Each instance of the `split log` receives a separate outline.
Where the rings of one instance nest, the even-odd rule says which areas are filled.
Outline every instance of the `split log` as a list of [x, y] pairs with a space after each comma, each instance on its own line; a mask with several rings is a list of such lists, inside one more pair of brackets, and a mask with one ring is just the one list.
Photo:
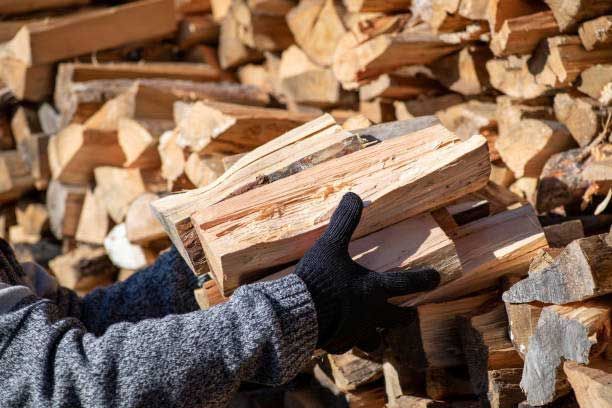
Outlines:
[[15, 209], [16, 220], [18, 225], [21, 227], [24, 233], [37, 236], [40, 238], [49, 227], [49, 215], [47, 209], [43, 204], [35, 203], [23, 203], [17, 205]]
[[582, 223], [580, 220], [571, 220], [558, 224], [550, 225], [544, 227], [545, 236], [550, 246], [554, 248], [562, 248], [569, 244], [573, 241], [579, 239], [584, 238], [584, 231]]
[[574, 98], [566, 93], [560, 93], [555, 96], [554, 103], [555, 114], [558, 120], [566, 126], [578, 144], [582, 147], [587, 146], [599, 133], [602, 129], [602, 123], [609, 112], [605, 109], [599, 109], [598, 104], [593, 100], [589, 98]]
[[343, 0], [343, 3], [349, 12], [358, 13], [375, 13], [373, 12], [388, 13], [402, 11], [409, 11], [410, 7], [410, 2], [406, 0], [394, 0], [390, 1], [386, 0]]
[[579, 22], [595, 17], [606, 14], [612, 11], [612, 6], [607, 0], [544, 0], [553, 12], [562, 31], [566, 32], [576, 28]]
[[351, 32], [346, 33], [339, 42], [334, 57], [333, 69], [336, 76], [345, 89], [355, 89], [361, 81], [372, 79], [382, 74], [391, 72], [405, 65], [422, 64], [428, 64], [443, 56], [451, 53], [461, 48], [461, 41], [453, 43], [441, 36], [434, 35], [421, 29], [413, 29], [397, 34], [383, 34], [361, 43], [355, 35]]
[[33, 188], [34, 184], [34, 180], [31, 175], [29, 166], [23, 160], [20, 154], [17, 150], [10, 150], [6, 151], [0, 151], [0, 204], [17, 199], [24, 193]]
[[463, 102], [463, 96], [452, 93], [436, 97], [419, 97], [413, 100], [405, 101], [394, 101], [395, 113], [397, 120], [406, 120], [421, 116], [433, 115], [441, 111]]
[[213, 17], [215, 21], [219, 22], [223, 21], [224, 17], [227, 15], [232, 3], [232, 0], [210, 0], [212, 12]]
[[[29, 66], [33, 66], [50, 63], [96, 51], [145, 40], [157, 38], [172, 33], [175, 27], [174, 0], [144, 0], [133, 3], [112, 7], [86, 11], [41, 23], [24, 26], [11, 41], [6, 44], [0, 52], [0, 58], [8, 58], [20, 61]], [[65, 42], [66, 38], [78, 39], [78, 41]], [[141, 21], [139, 25], [134, 25], [135, 20]]]
[[[294, 41], [293, 36], [285, 20], [284, 9], [279, 13], [262, 12], [249, 6], [253, 3], [242, 0], [234, 0], [229, 12], [233, 17], [236, 22], [238, 38], [245, 46], [258, 51], [268, 51], [272, 52], [287, 49]], [[285, 4], [291, 4], [289, 1]]]
[[510, 338], [516, 350], [523, 358], [528, 351], [529, 340], [535, 331], [542, 310], [544, 305], [535, 302], [533, 303], [524, 303], [518, 304], [506, 303], [506, 312], [508, 316]]
[[159, 129], [156, 125], [154, 131], [147, 121], [138, 121], [128, 118], [121, 118], [119, 122], [117, 135], [118, 143], [125, 157], [124, 167], [131, 168], [159, 168], [161, 161], [157, 148], [158, 140], [162, 131], [170, 130], [164, 126]]
[[428, 368], [447, 368], [464, 365], [465, 357], [459, 335], [459, 327], [456, 320], [457, 316], [468, 313], [497, 297], [495, 291], [444, 303], [433, 303], [417, 307], [419, 319], [422, 343]]
[[110, 231], [104, 242], [104, 247], [113, 264], [119, 268], [125, 269], [136, 270], [146, 266], [154, 261], [155, 257], [153, 253], [146, 251], [140, 246], [132, 244], [127, 238], [125, 224], [118, 224]]
[[180, 21], [178, 27], [178, 31], [176, 41], [179, 48], [185, 50], [199, 44], [214, 44], [217, 42], [219, 35], [219, 26], [210, 14], [206, 14], [204, 15], [188, 15], [183, 17]]
[[49, 221], [52, 232], [57, 239], [61, 239], [65, 237], [74, 237], [77, 231], [80, 215], [84, 201], [86, 192], [86, 188], [81, 186], [67, 185], [53, 179], [49, 184], [46, 195], [46, 203], [49, 215]]
[[413, 66], [409, 66], [381, 76], [366, 84], [362, 85], [359, 89], [360, 100], [370, 100], [378, 97], [399, 100], [413, 99], [421, 95], [426, 96], [433, 96], [444, 93], [444, 89], [436, 79], [430, 69], [424, 66], [418, 65]]
[[495, 145], [503, 161], [514, 173], [517, 178], [525, 176], [530, 177], [535, 177], [539, 176], [547, 161], [553, 154], [564, 151], [573, 146], [574, 141], [566, 127], [557, 122], [545, 120], [531, 119], [524, 119], [511, 128], [510, 132], [498, 138]]
[[219, 63], [223, 69], [230, 69], [244, 64], [250, 62], [255, 62], [262, 59], [262, 54], [258, 51], [248, 47], [240, 40], [240, 24], [230, 7], [228, 7], [227, 13], [222, 20], [220, 30], [218, 51], [219, 55]]
[[144, 193], [135, 199], [130, 205], [125, 218], [125, 226], [127, 238], [130, 242], [135, 243], [140, 245], [144, 245], [150, 242], [165, 238], [166, 235], [161, 225], [151, 212], [150, 203], [159, 198], [157, 195], [150, 193]]
[[511, 97], [521, 99], [529, 99], [537, 97], [541, 95], [546, 91], [546, 87], [536, 82], [535, 75], [530, 72], [528, 65], [529, 55], [517, 56], [512, 55], [506, 58], [489, 60], [486, 65], [488, 71], [491, 84], [494, 88]]
[[392, 139], [434, 125], [437, 121], [431, 117], [370, 127], [353, 135], [342, 130], [328, 114], [293, 130], [243, 156], [221, 177], [207, 187], [168, 197], [154, 202], [152, 206], [166, 231], [189, 265], [199, 274], [208, 269], [203, 251], [189, 218], [190, 214], [230, 197], [280, 179], [336, 157], [346, 155], [367, 146], [371, 141]]
[[534, 301], [538, 301], [546, 303], [562, 304], [580, 301], [599, 296], [612, 292], [612, 249], [605, 241], [606, 234], [602, 234], [576, 240], [569, 244], [561, 253], [552, 265], [519, 282], [505, 292], [503, 298], [506, 303], [524, 303]]
[[547, 161], [541, 173], [537, 191], [536, 202], [536, 207], [538, 211], [543, 212], [549, 211], [557, 207], [579, 203], [590, 184], [583, 175], [586, 163], [580, 161], [578, 158], [582, 153], [582, 149], [571, 149], [566, 151], [552, 155]]
[[374, 382], [383, 377], [382, 364], [374, 359], [368, 358], [362, 353], [358, 353], [354, 351], [349, 351], [340, 355], [327, 354], [327, 362], [331, 370], [331, 375], [335, 383], [341, 391], [348, 392], [356, 390], [359, 387]]
[[389, 403], [391, 406], [401, 397], [405, 395], [423, 395], [425, 390], [425, 373], [426, 365], [421, 338], [418, 319], [416, 319], [407, 325], [387, 330], [384, 334], [385, 343], [388, 347], [383, 353], [383, 370], [385, 381], [385, 387]]
[[119, 271], [110, 261], [103, 248], [92, 248], [85, 246], [81, 246], [74, 250], [55, 258], [49, 262], [49, 267], [61, 286], [75, 290], [81, 297], [97, 287], [112, 285]]
[[158, 148], [158, 152], [161, 160], [161, 176], [166, 182], [166, 190], [171, 191], [179, 190], [186, 185], [190, 189], [195, 187], [187, 177], [185, 173], [186, 159], [188, 154], [178, 142], [179, 134], [177, 131], [168, 131], [161, 136]]
[[494, 370], [517, 368], [522, 368], [523, 361], [512, 345], [507, 333], [508, 321], [503, 303], [497, 303], [490, 305], [486, 305], [467, 315], [458, 317], [458, 333], [460, 337], [470, 376], [470, 380], [476, 394], [482, 397], [486, 396], [489, 389], [489, 373]]
[[450, 367], [446, 368], [432, 367], [427, 368], [426, 373], [426, 395], [435, 400], [452, 400], [468, 398], [474, 395], [467, 368], [464, 364], [463, 366]]
[[597, 64], [581, 72], [579, 90], [597, 100], [604, 105], [609, 105], [612, 100], [612, 88], [609, 84], [612, 80], [612, 64], [606, 65]]
[[110, 227], [110, 219], [105, 207], [104, 202], [101, 196], [102, 190], [98, 188], [93, 190], [87, 189], [78, 223], [78, 227], [75, 234], [75, 239], [80, 242], [95, 245], [103, 245], [104, 239], [109, 231]]
[[558, 36], [556, 37], [550, 37], [541, 42], [529, 63], [529, 69], [535, 76], [537, 84], [550, 88], [563, 88], [571, 86], [580, 74], [584, 70], [594, 65], [609, 63], [612, 61], [612, 48], [597, 49], [592, 51], [587, 51], [583, 48], [578, 36]]
[[[139, 75], [137, 67], [133, 68], [136, 72], [129, 68], [136, 64], [131, 65], [123, 71], [115, 71], [105, 68], [106, 64], [63, 63], [59, 65], [55, 89], [54, 101], [66, 125], [72, 121], [83, 123], [107, 101], [129, 90], [133, 87], [137, 87], [134, 110], [136, 118], [172, 119], [172, 104], [178, 100], [190, 101], [194, 100], [214, 100], [251, 105], [266, 105], [269, 101], [269, 96], [255, 87], [231, 83], [197, 82], [192, 79], [156, 78], [135, 79]], [[173, 72], [184, 72], [180, 67]], [[206, 68], [202, 71], [211, 73], [210, 69]]]
[[46, 134], [55, 134], [61, 130], [61, 118], [50, 104], [45, 102], [39, 108], [37, 114], [38, 114], [39, 122], [43, 132]]
[[10, 91], [15, 98], [21, 100], [27, 100], [37, 102], [42, 101], [52, 93], [54, 73], [54, 69], [52, 64], [45, 64], [33, 66], [29, 66], [25, 63], [17, 59], [2, 57], [2, 51], [0, 51], [0, 79]]
[[[145, 185], [141, 173], [139, 169], [126, 169], [114, 167], [101, 166], [94, 170], [96, 184], [100, 191], [100, 195], [108, 213], [112, 220], [118, 224], [122, 222], [126, 215], [130, 204], [140, 195], [146, 191]], [[130, 269], [138, 269], [136, 268], [127, 268]]]
[[493, 53], [498, 57], [516, 54], [531, 54], [540, 41], [548, 37], [558, 35], [560, 31], [556, 21], [551, 11], [538, 12], [505, 20], [499, 30], [493, 33], [491, 40], [490, 47]]
[[197, 102], [191, 105], [178, 101], [175, 105], [175, 115], [179, 134], [177, 143], [202, 154], [235, 154], [249, 151], [316, 117], [309, 113], [295, 113], [278, 109], [252, 107], [216, 102]]
[[535, 2], [528, 0], [490, 0], [488, 3], [487, 12], [486, 14], [488, 19], [490, 30], [494, 33], [500, 30], [505, 21], [518, 17], [536, 13], [545, 10], [547, 7], [539, 2]]
[[486, 397], [491, 408], [512, 408], [517, 406], [520, 402], [524, 401], [525, 396], [519, 385], [522, 374], [522, 368], [508, 368], [504, 369], [492, 370], [488, 373], [487, 393]]
[[583, 23], [579, 29], [579, 35], [584, 48], [589, 51], [608, 47], [612, 45], [612, 16], [602, 16], [593, 20]]
[[490, 180], [496, 184], [507, 188], [516, 181], [513, 173], [500, 159], [500, 161], [492, 163], [491, 170], [491, 175]]
[[390, 407], [395, 408], [449, 408], [453, 406], [446, 402], [433, 400], [428, 398], [424, 398], [410, 395], [399, 396], [395, 402], [395, 405], [390, 405]]
[[49, 162], [53, 178], [65, 183], [80, 184], [86, 184], [93, 179], [94, 168], [101, 166], [122, 166], [125, 161], [125, 157], [119, 144], [116, 131], [108, 131], [89, 129], [82, 125], [74, 124], [65, 128], [59, 133], [50, 139], [48, 148]]
[[464, 270], [463, 275], [454, 280], [405, 303], [410, 306], [432, 302], [453, 299], [493, 285], [501, 276], [509, 274], [525, 274], [531, 260], [538, 249], [547, 246], [546, 240], [533, 208], [527, 204], [518, 208], [500, 213], [471, 223], [461, 227], [459, 231], [460, 237], [455, 238], [455, 244]]
[[470, 45], [455, 53], [437, 60], [431, 66], [433, 73], [439, 81], [449, 89], [464, 95], [474, 95], [486, 92], [490, 86], [486, 63], [492, 56], [489, 47]]
[[562, 306], [555, 305], [544, 307], [540, 316], [536, 330], [529, 342], [529, 348], [525, 357], [525, 362], [521, 386], [527, 396], [528, 403], [535, 405], [542, 405], [551, 401], [554, 395], [557, 370], [563, 359], [585, 364], [603, 352], [609, 344], [611, 335], [610, 310], [610, 301], [601, 300]]
[[207, 13], [211, 11], [211, 0], [175, 0], [175, 10], [179, 13], [191, 14], [192, 13]]
[[345, 120], [342, 124], [343, 129], [350, 131], [355, 130], [366, 128], [372, 126], [372, 122], [363, 115], [359, 114], [350, 117]]
[[487, 102], [481, 102], [474, 99], [469, 101], [455, 105], [441, 111], [436, 112], [436, 115], [444, 126], [455, 133], [463, 140], [464, 140], [475, 134], [483, 133], [496, 127], [496, 104]]
[[360, 113], [373, 123], [378, 124], [388, 122], [396, 121], [395, 112], [395, 108], [392, 101], [387, 99], [377, 98], [371, 101], [360, 101], [359, 108]]
[[12, 15], [25, 14], [36, 11], [53, 9], [67, 7], [72, 7], [86, 5], [90, 3], [90, 0], [50, 0], [34, 1], [12, 0], [2, 1], [0, 5], [0, 14], [5, 15]]
[[612, 384], [612, 361], [605, 359], [592, 362], [586, 366], [580, 365], [570, 361], [565, 362], [563, 368], [568, 380], [574, 391], [577, 400], [581, 408], [608, 408], [612, 407], [612, 392], [609, 385]]
[[296, 46], [291, 46], [283, 52], [278, 73], [278, 78], [283, 95], [295, 103], [302, 103], [322, 107], [326, 107], [337, 105], [341, 100], [340, 86], [331, 69], [327, 68], [323, 68], [311, 62], [305, 53]]
[[51, 174], [47, 154], [48, 148], [49, 136], [43, 134], [35, 112], [23, 107], [19, 107], [15, 113], [11, 121], [11, 127], [15, 140], [16, 145], [21, 157], [30, 169], [30, 172], [35, 181], [35, 187], [38, 189], [45, 189]]
[[[226, 293], [260, 273], [262, 269], [299, 259], [326, 227], [329, 217], [345, 191], [329, 184], [333, 179], [336, 186], [339, 172], [352, 175], [345, 182], [353, 186], [350, 190], [362, 195], [362, 199], [371, 201], [370, 206], [365, 209], [360, 225], [353, 237], [357, 238], [426, 210], [436, 208], [484, 185], [489, 177], [488, 155], [484, 139], [476, 136], [463, 143], [431, 149], [433, 130], [437, 131], [436, 136], [450, 141], [454, 138], [437, 126], [393, 140], [389, 140], [362, 151], [327, 162], [281, 180], [273, 185], [264, 186], [208, 208], [206, 212], [197, 213], [192, 216], [192, 222], [206, 253], [209, 264]], [[258, 231], [258, 243], [246, 241], [240, 238], [244, 232], [238, 225], [230, 233], [220, 236], [216, 233], [221, 229], [226, 230], [232, 221], [223, 222], [226, 211], [243, 215], [252, 220], [247, 224]], [[287, 205], [287, 191], [300, 191], [298, 186], [309, 181], [311, 176], [317, 178], [323, 187], [305, 196], [303, 200]], [[414, 186], [432, 179], [435, 175], [445, 179], [444, 194], [440, 195], [436, 185], [430, 187], [429, 193], [417, 200], [409, 194], [399, 192], [415, 191]], [[267, 253], [250, 262], [245, 261], [243, 254], [264, 243], [268, 249]], [[384, 192], [373, 192], [365, 187], [382, 176], [387, 186]], [[373, 169], [371, 161], [387, 160], [392, 154], [394, 162], [393, 168]], [[458, 185], [452, 179], [459, 176], [454, 172], [445, 171], [458, 164], [464, 171], [460, 178], [464, 181]], [[243, 212], [244, 204], [255, 198], [254, 206], [261, 210]], [[411, 175], [411, 169], [429, 169], [418, 176]], [[419, 136], [427, 136], [427, 147], [419, 143]], [[283, 203], [277, 202], [278, 191], [284, 191]], [[282, 238], [275, 232], [280, 226], [279, 221], [283, 224]], [[385, 207], [383, 220], [375, 209]], [[292, 246], [283, 244], [292, 237]], [[316, 206], [312, 207], [314, 197], [318, 197]], [[465, 185], [465, 179], [471, 179], [469, 185]], [[319, 197], [324, 190], [324, 201]], [[264, 210], [265, 216], [257, 215]], [[286, 225], [293, 226], [287, 231]], [[359, 169], [364, 172], [359, 177]]]
[[332, 65], [334, 52], [339, 41], [346, 31], [345, 25], [342, 20], [343, 12], [336, 2], [332, 0], [309, 0], [302, 1], [287, 14], [286, 18], [289, 28], [293, 34], [295, 41], [311, 60], [317, 64], [326, 67]]

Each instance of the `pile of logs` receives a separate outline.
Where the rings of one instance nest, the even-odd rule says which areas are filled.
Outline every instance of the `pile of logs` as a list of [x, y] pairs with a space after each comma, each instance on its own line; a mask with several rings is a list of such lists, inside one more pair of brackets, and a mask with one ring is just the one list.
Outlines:
[[432, 291], [392, 300], [418, 309], [418, 322], [382, 333], [382, 348], [368, 355], [357, 349], [343, 355], [321, 355], [288, 388], [243, 390], [234, 406], [349, 407], [513, 407], [517, 406], [612, 407], [611, 318], [612, 294], [612, 207], [612, 3], [608, 0], [101, 0], [0, 0], [0, 235], [16, 248], [20, 261], [35, 260], [54, 274], [61, 284], [82, 294], [127, 278], [173, 244], [202, 283], [195, 296], [203, 310], [225, 301], [239, 285], [286, 275], [323, 230], [344, 192], [356, 191], [367, 205], [350, 247], [351, 256], [362, 265], [381, 273], [429, 264], [440, 271], [443, 283]]

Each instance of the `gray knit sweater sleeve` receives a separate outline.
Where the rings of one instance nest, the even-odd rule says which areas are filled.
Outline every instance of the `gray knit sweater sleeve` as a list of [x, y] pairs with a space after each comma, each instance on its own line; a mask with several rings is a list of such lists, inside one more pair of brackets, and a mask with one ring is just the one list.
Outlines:
[[[17, 303], [13, 301], [27, 291], [25, 286], [0, 282], [0, 307], [4, 290], [6, 294], [5, 304], [15, 303], [9, 310], [0, 308], [0, 406], [65, 407], [146, 407], [169, 406], [192, 407], [221, 407], [226, 405], [243, 380], [271, 384], [280, 384], [292, 378], [310, 357], [314, 349], [317, 336], [316, 316], [313, 303], [303, 282], [295, 274], [276, 281], [245, 286], [238, 290], [227, 303], [208, 310], [178, 314], [191, 307], [189, 296], [180, 289], [170, 296], [165, 292], [174, 290], [137, 275], [133, 281], [90, 295], [80, 306], [66, 301], [66, 295], [54, 300], [42, 299], [30, 293]], [[159, 259], [158, 269], [170, 268], [176, 254]], [[165, 285], [170, 282], [158, 277]], [[102, 313], [97, 318], [91, 313]], [[146, 301], [147, 291], [151, 297]]]

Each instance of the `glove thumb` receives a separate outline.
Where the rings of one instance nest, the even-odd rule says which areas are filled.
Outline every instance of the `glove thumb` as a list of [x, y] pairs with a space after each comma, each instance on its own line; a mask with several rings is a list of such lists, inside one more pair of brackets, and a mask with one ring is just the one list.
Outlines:
[[363, 203], [360, 197], [356, 193], [349, 192], [344, 195], [336, 210], [334, 212], [327, 228], [321, 239], [327, 244], [332, 244], [339, 248], [348, 250], [348, 245], [355, 230], [359, 223], [361, 216], [363, 207]]

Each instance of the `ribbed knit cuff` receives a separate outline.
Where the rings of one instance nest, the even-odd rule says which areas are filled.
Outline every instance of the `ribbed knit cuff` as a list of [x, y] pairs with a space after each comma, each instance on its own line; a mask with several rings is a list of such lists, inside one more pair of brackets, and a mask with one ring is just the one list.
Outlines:
[[300, 367], [309, 360], [316, 347], [318, 332], [316, 310], [308, 289], [302, 280], [297, 275], [291, 274], [281, 279], [253, 285], [256, 289], [264, 291], [273, 303], [282, 329], [281, 353], [284, 357], [289, 359], [289, 366]]

